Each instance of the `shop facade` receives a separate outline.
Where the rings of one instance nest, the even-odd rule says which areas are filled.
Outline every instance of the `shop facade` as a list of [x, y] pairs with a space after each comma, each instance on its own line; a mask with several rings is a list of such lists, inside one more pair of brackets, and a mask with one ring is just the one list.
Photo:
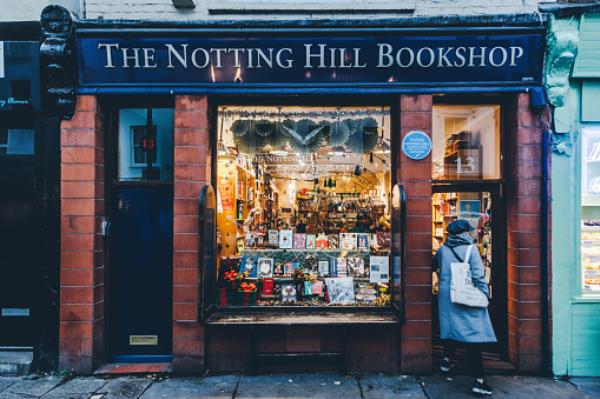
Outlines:
[[61, 53], [57, 52], [48, 60], [48, 53], [40, 49], [51, 34], [46, 20], [39, 22], [39, 15], [15, 12], [15, 21], [7, 20], [14, 14], [6, 12], [0, 25], [0, 279], [0, 352], [23, 352], [19, 355], [9, 354], [1, 372], [22, 374], [42, 370], [55, 370], [58, 365], [59, 294], [60, 184], [60, 112], [45, 89], [50, 80], [43, 72], [49, 61], [60, 64]]
[[538, 110], [545, 105], [542, 84], [543, 29], [525, 26], [441, 29], [428, 33], [413, 28], [314, 26], [224, 28], [216, 25], [148, 29], [89, 22], [77, 27], [78, 94], [75, 116], [62, 124], [62, 228], [60, 368], [89, 372], [102, 363], [117, 361], [170, 362], [175, 372], [333, 369], [416, 373], [431, 372], [437, 346], [435, 298], [432, 294], [431, 255], [444, 239], [446, 224], [459, 217], [469, 219], [478, 230], [478, 240], [492, 288], [492, 317], [500, 342], [488, 348], [490, 359], [505, 362], [522, 372], [541, 371], [548, 321], [544, 314], [542, 271], [548, 262], [544, 240], [548, 211], [541, 205], [548, 180], [543, 168], [548, 165]]
[[553, 232], [561, 231], [561, 235], [554, 234], [552, 244], [553, 284], [552, 288], [553, 320], [562, 320], [553, 326], [553, 372], [557, 375], [582, 376], [597, 376], [600, 372], [599, 366], [600, 354], [596, 343], [600, 337], [597, 313], [600, 305], [599, 265], [595, 255], [598, 247], [597, 218], [597, 191], [594, 185], [597, 178], [594, 149], [597, 143], [600, 118], [596, 104], [600, 96], [600, 60], [593, 46], [600, 20], [598, 14], [581, 8], [569, 11], [569, 15], [559, 15], [550, 22], [550, 33], [553, 37], [547, 56], [551, 61], [562, 55], [570, 62], [557, 69], [548, 81], [553, 83], [548, 88], [549, 99], [554, 108], [554, 134], [552, 162], [553, 196]]

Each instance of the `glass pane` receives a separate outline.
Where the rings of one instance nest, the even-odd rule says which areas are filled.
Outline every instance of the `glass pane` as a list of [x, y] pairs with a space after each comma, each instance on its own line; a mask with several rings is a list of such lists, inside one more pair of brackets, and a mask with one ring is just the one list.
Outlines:
[[582, 129], [582, 215], [581, 247], [582, 292], [589, 294], [600, 294], [600, 127]]
[[217, 193], [219, 248], [219, 288], [218, 299], [220, 306], [264, 306], [295, 305], [299, 306], [388, 305], [390, 300], [390, 192], [391, 176], [389, 107], [340, 108], [326, 107], [221, 107], [219, 112]]
[[172, 180], [173, 170], [173, 109], [167, 108], [158, 108], [152, 109], [152, 127], [148, 130], [148, 110], [144, 108], [119, 110], [119, 180], [125, 181], [130, 180], [155, 180], [168, 181]]
[[451, 192], [449, 193], [435, 193], [432, 197], [432, 228], [433, 242], [432, 246], [434, 254], [447, 238], [447, 225], [454, 220], [459, 219], [467, 219], [475, 229], [471, 236], [476, 240], [484, 265], [486, 279], [489, 286], [490, 299], [493, 293], [491, 283], [492, 253], [492, 200], [490, 192]]
[[433, 178], [440, 180], [452, 180], [497, 179], [501, 177], [500, 172], [500, 107], [496, 105], [486, 106], [444, 106], [433, 106], [433, 149], [432, 153], [433, 171]]
[[34, 146], [35, 142], [34, 129], [0, 129], [0, 155], [12, 156], [33, 155], [35, 151]]

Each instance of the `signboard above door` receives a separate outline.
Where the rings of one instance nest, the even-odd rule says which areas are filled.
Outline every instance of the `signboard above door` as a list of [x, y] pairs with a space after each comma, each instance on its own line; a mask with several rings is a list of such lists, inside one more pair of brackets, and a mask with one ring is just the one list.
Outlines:
[[476, 33], [427, 35], [422, 33], [404, 33], [386, 34], [379, 31], [375, 35], [353, 36], [346, 33], [293, 34], [288, 32], [279, 34], [250, 33], [247, 37], [212, 33], [208, 36], [195, 34], [185, 35], [180, 32], [122, 32], [79, 31], [77, 42], [80, 87], [204, 87], [209, 88], [266, 87], [418, 87], [504, 85], [540, 85], [544, 37], [536, 32], [516, 33]]

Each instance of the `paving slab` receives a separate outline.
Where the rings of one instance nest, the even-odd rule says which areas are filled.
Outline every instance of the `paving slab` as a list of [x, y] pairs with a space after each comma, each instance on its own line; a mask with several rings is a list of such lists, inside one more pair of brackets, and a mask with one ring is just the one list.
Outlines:
[[363, 397], [366, 399], [396, 399], [400, 398], [407, 399], [427, 399], [423, 391], [417, 378], [413, 376], [398, 375], [370, 374], [359, 377], [359, 381], [362, 388]]
[[340, 399], [350, 399], [361, 398], [360, 390], [356, 378], [352, 376], [342, 376], [334, 374], [326, 374], [298, 374], [282, 375], [242, 376], [239, 383], [235, 397], [236, 399], [247, 398], [261, 398], [265, 399], [288, 398], [293, 399], [301, 398]]
[[121, 378], [110, 380], [101, 388], [96, 391], [96, 393], [103, 393], [102, 399], [137, 399], [152, 383], [152, 379], [142, 378], [136, 378], [124, 377], [126, 378]]
[[69, 381], [56, 387], [43, 396], [42, 399], [77, 399], [81, 398], [86, 399], [93, 393], [99, 390], [108, 383], [108, 380], [96, 378], [77, 378]]
[[165, 380], [153, 383], [143, 394], [140, 399], [164, 399], [162, 398], [193, 399], [199, 398], [208, 399], [221, 399], [225, 398], [232, 399], [236, 387], [240, 377], [235, 375], [225, 375], [223, 376], [213, 376], [202, 378], [182, 378]]
[[578, 391], [585, 393], [588, 397], [596, 399], [596, 398], [600, 399], [600, 378], [588, 377], [590, 378], [579, 377], [581, 378], [570, 378], [569, 382], [575, 385]]
[[61, 378], [56, 376], [22, 379], [16, 383], [8, 387], [5, 392], [24, 396], [35, 397], [40, 397], [61, 383]]
[[0, 377], [0, 393], [7, 389], [7, 388], [21, 380], [21, 378], [15, 377]]
[[[486, 381], [494, 390], [493, 398], [522, 399], [542, 398], [547, 399], [583, 399], [588, 397], [578, 390], [572, 385], [564, 381], [558, 381], [548, 378], [525, 376], [497, 376], [492, 376], [486, 377]], [[436, 375], [421, 377], [421, 381], [429, 399], [458, 399], [470, 394], [473, 380], [469, 377], [464, 375], [452, 375], [448, 377]]]

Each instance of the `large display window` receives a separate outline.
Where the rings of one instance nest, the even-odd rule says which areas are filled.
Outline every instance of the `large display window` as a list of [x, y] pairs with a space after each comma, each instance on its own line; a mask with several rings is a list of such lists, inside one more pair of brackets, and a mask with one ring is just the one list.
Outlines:
[[582, 164], [582, 181], [581, 186], [582, 190], [581, 227], [581, 285], [583, 294], [591, 294], [600, 295], [600, 126], [582, 128], [582, 148], [581, 152]]
[[391, 199], [390, 109], [386, 107], [223, 106], [218, 108], [217, 141], [217, 235], [218, 239], [217, 302], [220, 307], [243, 306], [384, 306], [390, 303]]

